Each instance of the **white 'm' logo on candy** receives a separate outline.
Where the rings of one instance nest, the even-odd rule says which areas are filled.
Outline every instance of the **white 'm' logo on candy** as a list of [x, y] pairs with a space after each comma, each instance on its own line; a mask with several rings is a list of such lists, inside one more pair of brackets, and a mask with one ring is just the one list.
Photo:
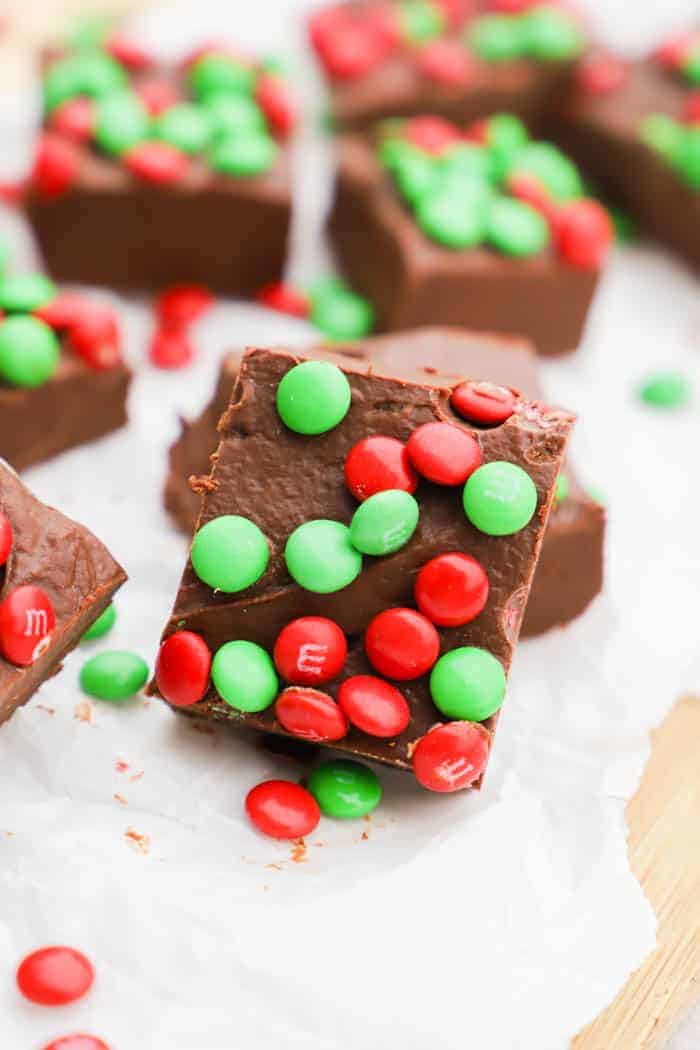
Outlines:
[[305, 643], [300, 647], [297, 665], [299, 671], [310, 674], [317, 674], [321, 673], [323, 662], [328, 650], [327, 646], [317, 643]]
[[28, 609], [25, 613], [26, 622], [24, 634], [25, 637], [42, 637], [48, 632], [48, 620], [46, 611], [42, 609]]

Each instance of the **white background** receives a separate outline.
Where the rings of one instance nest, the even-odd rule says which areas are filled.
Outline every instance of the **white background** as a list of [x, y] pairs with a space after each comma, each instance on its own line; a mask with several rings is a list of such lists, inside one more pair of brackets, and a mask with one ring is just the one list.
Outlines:
[[[264, 840], [250, 829], [241, 810], [246, 790], [265, 776], [297, 774], [296, 768], [228, 735], [198, 733], [155, 702], [91, 706], [90, 722], [75, 718], [82, 649], [0, 733], [0, 1009], [3, 1050], [31, 1050], [56, 1035], [79, 1029], [101, 1034], [115, 1050], [394, 1050], [560, 1050], [610, 999], [654, 944], [654, 917], [628, 867], [623, 814], [648, 754], [648, 733], [686, 688], [698, 687], [697, 642], [698, 544], [697, 450], [700, 446], [700, 301], [697, 282], [660, 250], [644, 245], [615, 252], [579, 355], [544, 368], [551, 398], [581, 412], [573, 449], [581, 475], [607, 494], [610, 523], [606, 593], [577, 624], [520, 647], [484, 793], [440, 799], [420, 792], [408, 778], [382, 773], [386, 799], [368, 824], [323, 822], [309, 841], [305, 863], [293, 863], [289, 847]], [[208, 399], [222, 351], [247, 342], [301, 345], [314, 337], [306, 326], [242, 304], [221, 304], [197, 329], [200, 356], [195, 367], [175, 375], [151, 370], [143, 359], [151, 322], [147, 307], [132, 301], [123, 305], [130, 357], [138, 369], [128, 430], [26, 474], [36, 493], [95, 529], [132, 577], [118, 599], [119, 627], [94, 649], [129, 646], [152, 662], [186, 555], [186, 543], [169, 525], [160, 504], [167, 446], [177, 432], [177, 412], [193, 413]], [[300, 50], [301, 34], [290, 20], [305, 5], [288, 2], [222, 3], [180, 4], [166, 19], [146, 18], [143, 32], [161, 46], [187, 47], [222, 26], [243, 43]], [[14, 968], [25, 951], [55, 941], [86, 950], [98, 969], [95, 989], [84, 1002], [56, 1013], [24, 1004], [13, 987]], [[329, 183], [326, 149], [308, 141], [299, 170], [300, 202], [291, 273], [299, 279], [317, 276], [324, 265], [318, 230]], [[636, 47], [655, 42], [663, 29], [690, 16], [693, 5], [601, 3], [593, 13], [609, 37]], [[673, 415], [640, 406], [634, 390], [647, 370], [682, 368], [699, 392], [691, 408]], [[32, 120], [25, 98], [2, 112], [7, 168], [22, 164], [22, 134]], [[14, 216], [1, 215], [2, 230], [17, 242], [17, 260], [29, 260], [27, 236]], [[294, 76], [304, 93], [314, 85], [300, 59]], [[130, 828], [148, 838], [140, 851], [125, 836]]]

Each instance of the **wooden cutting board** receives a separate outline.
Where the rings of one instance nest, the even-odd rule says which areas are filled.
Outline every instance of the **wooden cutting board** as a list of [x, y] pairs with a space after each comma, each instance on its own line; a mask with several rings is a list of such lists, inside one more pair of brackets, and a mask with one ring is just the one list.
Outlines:
[[[571, 1050], [657, 1050], [667, 1045], [671, 1032], [690, 1005], [700, 998], [700, 701], [688, 698], [680, 702], [659, 730], [653, 734], [653, 753], [638, 792], [627, 807], [631, 864], [659, 918], [658, 949], [630, 979], [611, 1005], [573, 1041]], [[71, 12], [103, 11], [107, 8], [115, 13], [149, 5], [143, 0], [0, 0], [0, 85], [17, 87], [30, 82], [33, 71], [32, 55], [39, 43], [65, 26]]]

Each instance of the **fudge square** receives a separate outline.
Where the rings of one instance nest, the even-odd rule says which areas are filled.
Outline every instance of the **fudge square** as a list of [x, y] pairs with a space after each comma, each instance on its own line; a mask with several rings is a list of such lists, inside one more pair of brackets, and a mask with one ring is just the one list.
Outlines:
[[700, 267], [700, 30], [694, 29], [662, 42], [646, 60], [630, 64], [608, 54], [594, 54], [583, 64], [561, 115], [559, 137], [610, 201], [626, 209], [644, 230], [675, 251], [694, 267]]
[[[506, 398], [513, 388], [529, 399], [542, 400], [535, 356], [528, 342], [444, 328], [426, 328], [368, 339], [356, 344], [312, 348], [303, 355], [334, 361], [342, 366], [421, 383], [438, 383], [453, 387], [467, 380], [486, 392]], [[581, 485], [570, 463], [566, 463], [560, 477], [522, 625], [521, 636], [538, 635], [554, 627], [564, 625], [580, 615], [602, 590], [604, 567], [605, 509]], [[171, 448], [164, 492], [164, 504], [180, 528], [191, 536], [195, 527], [201, 505], [200, 482], [206, 490], [211, 455], [217, 447], [217, 425], [230, 400], [242, 354], [233, 351], [223, 359], [214, 395], [199, 417], [189, 422], [183, 421], [181, 434]]]
[[101, 542], [88, 530], [35, 498], [8, 465], [0, 461], [0, 571], [3, 575], [0, 602], [0, 723], [8, 719], [19, 706], [26, 702], [45, 680], [57, 672], [65, 655], [78, 644], [85, 632], [109, 604], [115, 592], [126, 579], [125, 573]]
[[337, 750], [413, 771], [424, 786], [446, 792], [478, 784], [485, 765], [573, 416], [513, 396], [512, 411], [501, 424], [477, 427], [460, 416], [483, 417], [482, 405], [443, 388], [343, 370], [328, 361], [302, 361], [288, 354], [249, 349], [243, 357], [229, 409], [219, 424], [220, 440], [187, 565], [159, 653], [153, 690], [179, 709], [202, 718], [330, 744]]
[[575, 165], [551, 143], [532, 141], [522, 123], [511, 114], [498, 114], [465, 130], [433, 116], [386, 122], [376, 127], [372, 136], [350, 135], [341, 138], [335, 200], [329, 222], [330, 237], [341, 269], [356, 289], [373, 303], [381, 331], [403, 330], [428, 324], [443, 324], [528, 337], [540, 354], [559, 354], [576, 349], [613, 231], [607, 211], [596, 201], [585, 198], [582, 180]]
[[586, 45], [586, 31], [574, 13], [555, 3], [519, 3], [515, 5], [447, 0], [368, 2], [361, 1], [327, 5], [311, 17], [308, 30], [328, 86], [331, 116], [338, 127], [360, 131], [378, 119], [431, 112], [461, 123], [506, 110], [516, 113], [532, 126], [542, 125], [568, 89], [573, 68]]
[[132, 373], [123, 361], [120, 328], [115, 309], [83, 293], [61, 292], [43, 274], [5, 274], [0, 280], [0, 455], [20, 471], [68, 449], [98, 439], [127, 423], [127, 399]]
[[23, 204], [50, 272], [60, 279], [134, 289], [149, 289], [177, 282], [200, 282], [221, 293], [247, 296], [282, 274], [291, 212], [291, 181], [288, 139], [294, 123], [294, 111], [282, 76], [267, 65], [214, 44], [198, 49], [175, 68], [160, 68], [151, 57], [118, 34], [110, 34], [88, 48], [69, 43], [46, 56], [43, 73], [45, 118]]

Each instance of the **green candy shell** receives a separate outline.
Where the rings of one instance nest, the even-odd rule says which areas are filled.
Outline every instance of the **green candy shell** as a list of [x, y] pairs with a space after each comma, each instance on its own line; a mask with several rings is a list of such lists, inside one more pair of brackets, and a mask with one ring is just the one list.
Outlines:
[[6, 313], [30, 313], [47, 304], [56, 297], [57, 291], [55, 283], [41, 273], [22, 275], [7, 274], [0, 279], [0, 307]]
[[369, 302], [344, 287], [340, 287], [320, 294], [312, 295], [309, 319], [313, 325], [321, 331], [327, 339], [334, 341], [346, 341], [364, 338], [372, 331], [374, 324], [374, 310]]
[[399, 9], [399, 20], [402, 33], [405, 39], [412, 43], [422, 43], [440, 36], [445, 28], [445, 17], [437, 3], [429, 2], [429, 0], [404, 0]]
[[506, 682], [505, 672], [500, 662], [487, 650], [476, 647], [462, 647], [450, 651], [439, 658], [430, 674], [430, 689], [433, 701], [440, 712], [448, 719], [481, 722], [493, 715], [501, 706], [505, 694]]
[[148, 666], [142, 658], [129, 651], [111, 650], [99, 654], [86, 661], [81, 670], [79, 679], [82, 690], [87, 694], [98, 699], [110, 701], [120, 701], [132, 697], [142, 689], [148, 679]]
[[34, 388], [42, 385], [52, 377], [56, 370], [60, 356], [60, 345], [52, 329], [39, 319], [29, 316], [8, 317], [0, 323], [0, 376], [7, 382], [15, 386], [27, 388]]
[[700, 127], [690, 127], [684, 133], [678, 145], [674, 159], [676, 168], [682, 179], [694, 190], [700, 190]]
[[390, 554], [402, 548], [411, 538], [417, 526], [419, 518], [419, 505], [413, 496], [405, 491], [396, 489], [379, 492], [365, 500], [354, 513], [350, 527], [350, 536], [353, 546], [364, 554], [378, 556]]
[[487, 237], [490, 244], [504, 254], [516, 257], [529, 257], [542, 251], [549, 243], [549, 229], [545, 220], [535, 209], [521, 201], [505, 197], [499, 197], [492, 202], [489, 211]]
[[253, 585], [264, 573], [269, 562], [270, 550], [265, 536], [256, 524], [247, 518], [236, 515], [222, 515], [209, 521], [198, 530], [193, 540], [191, 551], [191, 562], [196, 575], [206, 584], [216, 590], [226, 593], [236, 593]]
[[685, 376], [679, 372], [659, 372], [648, 377], [641, 386], [639, 393], [642, 400], [647, 404], [656, 408], [669, 409], [675, 409], [685, 406], [691, 398], [691, 385]]
[[251, 133], [243, 136], [231, 135], [225, 137], [215, 145], [211, 151], [209, 159], [213, 169], [228, 176], [242, 178], [259, 176], [271, 169], [277, 159], [278, 147], [274, 140], [264, 133]]
[[203, 100], [212, 95], [224, 93], [235, 93], [252, 94], [255, 85], [256, 75], [254, 70], [225, 56], [217, 54], [210, 54], [203, 57], [191, 68], [189, 80], [191, 89], [197, 98]]
[[409, 151], [395, 163], [393, 170], [393, 174], [400, 193], [409, 203], [413, 204], [422, 199], [433, 191], [439, 183], [440, 175], [439, 167], [435, 159], [414, 147], [408, 146]]
[[691, 51], [687, 58], [683, 66], [683, 72], [687, 80], [694, 86], [700, 86], [700, 45], [696, 45]]
[[664, 114], [653, 113], [645, 117], [640, 126], [640, 136], [643, 142], [650, 148], [655, 150], [671, 161], [676, 157], [684, 132], [683, 126], [672, 118]]
[[528, 524], [535, 512], [537, 505], [537, 490], [530, 476], [520, 466], [504, 461], [493, 461], [478, 468], [468, 479], [463, 489], [463, 504], [466, 516], [476, 528], [488, 535], [500, 536], [513, 534]]
[[362, 555], [352, 544], [349, 529], [342, 523], [324, 519], [317, 519], [305, 523], [297, 527], [288, 538], [285, 548], [285, 560], [289, 573], [298, 585], [311, 592], [324, 594], [337, 592], [352, 583], [362, 570]]
[[110, 603], [100, 615], [84, 633], [81, 640], [82, 642], [93, 641], [103, 637], [111, 631], [115, 624], [117, 615], [114, 604]]
[[555, 496], [554, 501], [555, 507], [557, 507], [564, 503], [568, 498], [570, 489], [570, 483], [567, 475], [563, 473], [560, 473], [557, 479], [555, 490]]
[[471, 186], [464, 186], [464, 192], [457, 192], [453, 189], [433, 194], [428, 194], [419, 201], [415, 213], [418, 226], [428, 238], [451, 250], [461, 250], [473, 247], [481, 243], [486, 233], [488, 212], [488, 205], [481, 193], [472, 191]]
[[95, 51], [70, 56], [53, 63], [46, 71], [43, 84], [44, 102], [46, 109], [50, 112], [65, 101], [80, 95], [101, 99], [124, 89], [127, 84], [127, 75], [122, 66], [107, 54]]
[[552, 144], [547, 142], [529, 142], [514, 156], [509, 175], [524, 173], [535, 177], [544, 187], [555, 201], [563, 201], [578, 198], [584, 194], [584, 186], [580, 175], [574, 163]]
[[359, 819], [369, 814], [378, 806], [382, 796], [382, 789], [376, 774], [369, 768], [351, 760], [337, 760], [324, 763], [313, 770], [308, 779], [308, 789], [316, 800], [323, 814], [336, 819]]
[[141, 101], [134, 92], [125, 91], [113, 94], [99, 101], [97, 107], [95, 131], [95, 142], [108, 154], [119, 156], [143, 141], [148, 137], [151, 123], [149, 116]]
[[236, 94], [221, 94], [207, 98], [205, 108], [211, 122], [214, 138], [219, 142], [236, 136], [267, 135], [267, 123], [263, 113], [258, 104], [249, 96]]
[[242, 640], [227, 642], [215, 654], [211, 669], [211, 677], [216, 690], [225, 702], [234, 709], [244, 712], [259, 712], [270, 706], [276, 698], [279, 685], [273, 662], [266, 650], [254, 643]]
[[558, 10], [552, 6], [534, 7], [534, 9], [523, 16], [522, 23], [524, 53], [538, 61], [563, 61], [572, 59], [580, 54], [584, 46], [584, 35], [578, 24], [566, 11]]
[[476, 55], [486, 61], [495, 63], [515, 60], [525, 54], [526, 40], [523, 21], [519, 16], [492, 14], [481, 16], [473, 21], [469, 34], [469, 44]]
[[319, 435], [332, 429], [342, 422], [350, 408], [351, 400], [351, 390], [347, 377], [336, 365], [322, 361], [305, 361], [291, 368], [284, 376], [278, 386], [276, 398], [277, 410], [284, 424], [292, 431], [307, 435]]
[[184, 102], [176, 105], [165, 111], [154, 123], [153, 132], [154, 136], [188, 154], [202, 153], [208, 146], [212, 136], [213, 124], [210, 114], [202, 107], [193, 103]]

